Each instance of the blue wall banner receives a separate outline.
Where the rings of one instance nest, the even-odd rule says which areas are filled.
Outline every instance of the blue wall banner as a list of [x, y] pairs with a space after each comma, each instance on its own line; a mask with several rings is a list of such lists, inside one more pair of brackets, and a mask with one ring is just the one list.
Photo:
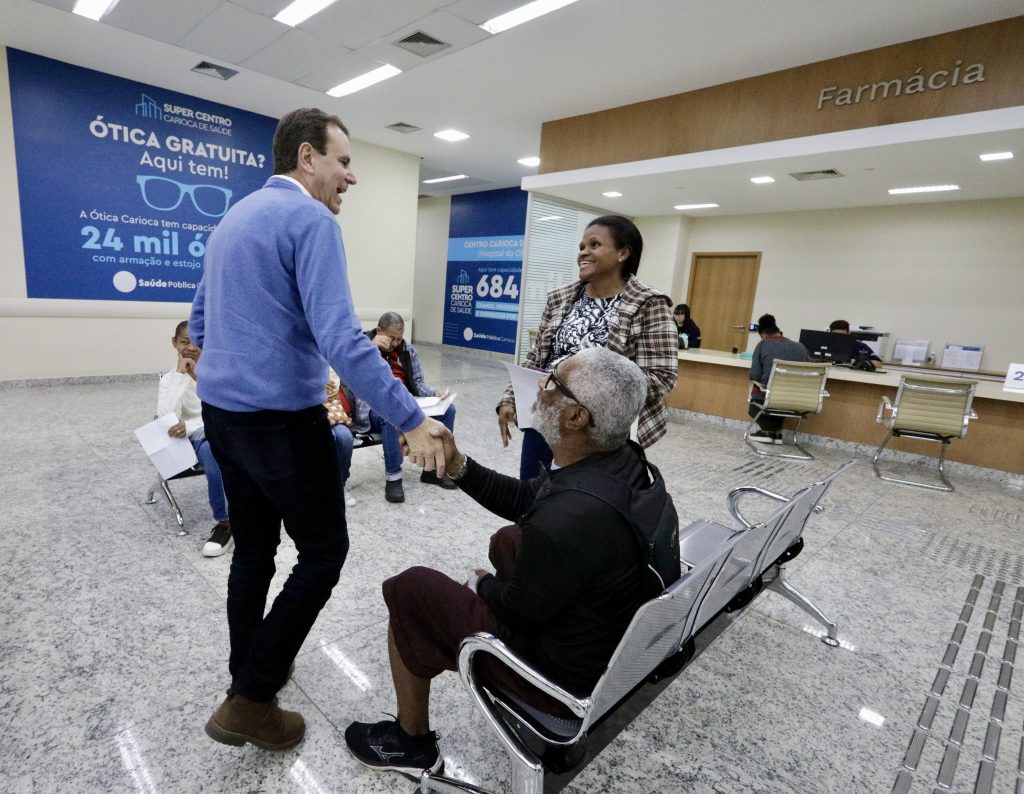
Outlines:
[[443, 331], [443, 343], [506, 353], [514, 353], [518, 318], [526, 214], [527, 194], [516, 188], [453, 197], [450, 223]]
[[271, 141], [277, 120], [10, 48], [7, 49], [28, 298], [46, 298], [190, 302], [202, 275], [206, 239], [230, 206], [263, 184], [272, 172]]

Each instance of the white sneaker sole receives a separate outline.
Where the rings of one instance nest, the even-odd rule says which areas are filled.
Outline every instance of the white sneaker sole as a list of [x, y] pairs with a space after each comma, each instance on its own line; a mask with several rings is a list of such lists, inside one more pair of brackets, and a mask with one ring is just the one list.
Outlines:
[[228, 540], [226, 545], [222, 546], [219, 544], [211, 542], [207, 542], [204, 546], [202, 552], [202, 556], [210, 558], [221, 556], [229, 550], [233, 543], [233, 537]]

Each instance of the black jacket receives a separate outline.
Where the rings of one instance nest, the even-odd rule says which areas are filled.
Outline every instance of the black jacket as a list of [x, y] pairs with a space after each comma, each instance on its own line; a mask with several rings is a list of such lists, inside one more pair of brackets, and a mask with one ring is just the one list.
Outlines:
[[[399, 361], [405, 375], [405, 384], [410, 392], [413, 396], [418, 396], [415, 386], [413, 374], [413, 368], [410, 355], [404, 339], [395, 351], [398, 355]], [[363, 333], [372, 341], [376, 333], [376, 329], [371, 329]], [[386, 354], [382, 352], [382, 357], [386, 358]]]
[[589, 468], [605, 471], [638, 488], [648, 484], [647, 472], [637, 452], [628, 444], [616, 451], [593, 455], [564, 469], [524, 482], [471, 463], [459, 485], [483, 507], [517, 524], [524, 532], [512, 582], [502, 582], [490, 575], [479, 582], [477, 592], [513, 634], [510, 645], [561, 686], [578, 695], [590, 694], [637, 609], [654, 594], [645, 575], [646, 561], [632, 527], [602, 500], [576, 490], [558, 491], [559, 472], [573, 470], [580, 473]]

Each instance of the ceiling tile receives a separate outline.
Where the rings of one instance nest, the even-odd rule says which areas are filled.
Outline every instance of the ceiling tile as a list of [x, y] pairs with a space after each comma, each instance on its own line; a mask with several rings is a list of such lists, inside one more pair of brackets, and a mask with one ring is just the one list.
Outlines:
[[478, 25], [488, 20], [512, 10], [524, 4], [524, 0], [461, 0], [448, 6], [446, 10], [474, 24]]
[[258, 72], [291, 82], [314, 72], [332, 68], [350, 51], [340, 44], [328, 42], [318, 38], [303, 30], [296, 28], [288, 30], [285, 34], [263, 49], [244, 61], [242, 65]]
[[239, 64], [274, 42], [289, 30], [288, 26], [229, 3], [224, 3], [178, 42], [180, 46], [212, 58], [224, 60], [230, 63]]
[[[477, 26], [445, 11], [438, 11], [379, 40], [360, 48], [359, 52], [374, 60], [392, 64], [404, 70], [412, 69], [425, 63], [435, 61], [486, 38], [490, 35]], [[418, 30], [451, 45], [427, 57], [422, 57], [393, 44]]]
[[334, 4], [298, 26], [319, 37], [339, 41], [347, 47], [354, 50], [378, 39], [386, 37], [394, 31], [408, 26], [431, 13], [437, 6], [436, 0], [390, 0], [383, 2], [376, 0], [347, 0]]
[[380, 63], [366, 58], [358, 53], [351, 53], [344, 56], [334, 63], [324, 65], [313, 72], [295, 81], [299, 84], [320, 91], [326, 91], [341, 83], [379, 67]]
[[234, 4], [268, 17], [272, 18], [289, 5], [291, 0], [231, 0]]
[[224, 4], [222, 0], [175, 0], [175, 2], [151, 3], [139, 3], [126, 1], [118, 3], [110, 13], [103, 18], [103, 22], [139, 35], [170, 43], [177, 43], [193, 28], [218, 7]]
[[35, 0], [40, 4], [60, 9], [66, 11], [71, 11], [75, 3], [75, 0]]

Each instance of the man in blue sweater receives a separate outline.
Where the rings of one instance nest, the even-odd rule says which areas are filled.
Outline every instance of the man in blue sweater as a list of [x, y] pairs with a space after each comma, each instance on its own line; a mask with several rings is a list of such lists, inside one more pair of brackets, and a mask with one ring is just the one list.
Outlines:
[[[275, 695], [287, 679], [292, 662], [339, 577], [349, 547], [339, 464], [322, 397], [330, 363], [352, 390], [403, 433], [413, 462], [444, 476], [444, 458], [440, 423], [425, 417], [407, 389], [395, 378], [376, 347], [363, 335], [353, 307], [341, 231], [335, 219], [345, 191], [355, 183], [346, 128], [340, 120], [317, 109], [299, 109], [281, 119], [272, 141], [275, 173], [261, 189], [243, 199], [226, 214], [208, 241], [204, 274], [194, 300], [189, 327], [193, 341], [204, 351], [196, 372], [206, 434], [222, 472], [235, 542], [227, 598], [232, 682], [226, 698], [205, 726], [214, 740], [231, 745], [253, 744], [267, 750], [284, 750], [304, 738], [304, 721], [300, 714], [278, 708]], [[298, 551], [298, 562], [264, 617], [282, 520]]]

